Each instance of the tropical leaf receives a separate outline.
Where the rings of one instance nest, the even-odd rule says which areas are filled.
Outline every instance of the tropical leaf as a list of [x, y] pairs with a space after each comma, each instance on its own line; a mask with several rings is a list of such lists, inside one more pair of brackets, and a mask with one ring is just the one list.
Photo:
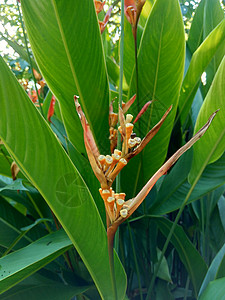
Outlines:
[[24, 248], [10, 254], [0, 259], [0, 294], [9, 289], [16, 284], [25, 278], [29, 276], [53, 260], [57, 257], [62, 254], [72, 246], [72, 243], [68, 237], [63, 230], [53, 233], [48, 235], [38, 240]]
[[183, 81], [181, 92], [179, 100], [179, 114], [177, 118], [180, 116], [182, 125], [186, 119], [192, 104], [194, 98], [199, 86], [200, 80], [202, 74], [205, 70], [207, 66], [216, 54], [219, 47], [224, 47], [225, 41], [225, 20], [223, 20], [210, 34], [199, 47], [195, 52], [192, 57], [188, 70]]
[[[173, 108], [160, 130], [151, 142], [145, 148], [141, 155], [134, 158], [128, 165], [123, 173], [122, 178], [127, 178], [129, 173], [130, 181], [129, 186], [131, 187], [130, 191], [125, 191], [132, 197], [160, 166], [166, 157], [167, 149], [178, 102], [178, 96], [183, 75], [184, 63], [184, 44], [185, 46], [183, 23], [179, 4], [177, 0], [168, 1], [162, 0], [157, 0], [152, 9], [146, 24], [139, 47], [138, 58], [138, 67], [139, 71], [138, 76], [138, 91], [137, 98], [134, 105], [128, 111], [136, 117], [138, 113], [147, 101], [153, 100], [152, 104], [135, 126], [134, 130], [137, 136], [143, 137], [161, 118], [172, 103]], [[134, 72], [129, 95], [135, 94], [135, 74]], [[176, 24], [173, 20], [176, 19]]]
[[[206, 0], [205, 2], [204, 17], [203, 22], [204, 24], [203, 29], [204, 27], [203, 34], [203, 39], [205, 39], [210, 33], [224, 18], [224, 11], [221, 6], [221, 4], [219, 0]], [[204, 95], [206, 95], [211, 84], [215, 74], [225, 53], [225, 42], [223, 42], [221, 46], [217, 48], [216, 54], [215, 55], [206, 70], [206, 84], [203, 85], [202, 88]]]
[[195, 132], [199, 131], [198, 130], [212, 112], [218, 109], [220, 109], [217, 115], [207, 133], [198, 143], [194, 145], [194, 155], [192, 163], [192, 167], [189, 176], [189, 180], [191, 184], [194, 181], [197, 175], [203, 171], [207, 164], [211, 163], [217, 160], [224, 153], [225, 147], [225, 126], [224, 105], [225, 83], [224, 85], [225, 71], [225, 58], [224, 58], [216, 74], [212, 85], [204, 101], [197, 119], [194, 131]]
[[205, 0], [201, 0], [196, 10], [192, 21], [191, 26], [188, 37], [187, 45], [192, 54], [194, 53], [202, 42], [203, 40], [203, 24], [204, 12]]
[[212, 300], [210, 299], [219, 300], [225, 300], [225, 277], [218, 279], [211, 282], [210, 282], [208, 286], [204, 292], [199, 299], [200, 300]]
[[[207, 266], [203, 259], [194, 246], [188, 238], [185, 233], [181, 226], [176, 225], [173, 235], [171, 239], [171, 242], [176, 249], [189, 275], [193, 285], [196, 296], [197, 295], [202, 282], [204, 278], [207, 271]], [[158, 224], [159, 228], [163, 234], [167, 237], [173, 224], [172, 222], [164, 218], [155, 218], [156, 223]]]
[[0, 174], [5, 176], [10, 177], [12, 176], [11, 171], [11, 167], [10, 169], [12, 161], [9, 156], [5, 156], [2, 154], [0, 154], [0, 166], [1, 166], [0, 170]]
[[[113, 293], [110, 278], [109, 264], [106, 232], [92, 197], [87, 187], [64, 150], [47, 124], [15, 78], [12, 73], [4, 62], [0, 57], [0, 102], [2, 108], [0, 114], [0, 136], [9, 152], [25, 175], [40, 192], [60, 222], [71, 239], [93, 278], [100, 293], [106, 299], [111, 299]], [[119, 283], [118, 288], [118, 293], [122, 299], [125, 291], [126, 280], [123, 269], [116, 256], [115, 257], [116, 277]], [[13, 135], [15, 125], [18, 132], [22, 132], [24, 134], [17, 135]], [[93, 250], [93, 243], [95, 246]]]
[[73, 297], [84, 292], [89, 288], [87, 287], [78, 287], [69, 285], [65, 285], [61, 283], [53, 283], [55, 282], [49, 283], [42, 283], [34, 285], [34, 284], [27, 285], [17, 286], [2, 294], [1, 297], [2, 300], [22, 300], [27, 299], [38, 300], [42, 299], [55, 300], [69, 300]]
[[[80, 102], [101, 149], [107, 150], [109, 90], [100, 32], [93, 1], [86, 0], [73, 2], [73, 0], [63, 1], [47, 0], [29, 0], [27, 1], [21, 1], [25, 23], [31, 45], [35, 58], [42, 73], [48, 85], [60, 103], [61, 111], [68, 137], [74, 146], [81, 152], [85, 152], [83, 142], [83, 135], [78, 117], [75, 110], [73, 97], [75, 94], [80, 96]], [[95, 114], [91, 113], [95, 110]]]
[[225, 263], [225, 245], [224, 245], [217, 254], [213, 260], [209, 268], [202, 284], [198, 295], [199, 298], [210, 282], [216, 279], [223, 277], [225, 277], [225, 273], [224, 269]]

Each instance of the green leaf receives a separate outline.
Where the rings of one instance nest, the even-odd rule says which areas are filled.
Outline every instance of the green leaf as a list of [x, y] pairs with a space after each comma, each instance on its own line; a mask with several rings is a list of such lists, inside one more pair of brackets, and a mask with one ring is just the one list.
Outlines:
[[11, 171], [11, 165], [12, 161], [9, 156], [8, 158], [7, 156], [8, 160], [6, 158], [3, 154], [0, 154], [0, 175], [4, 175], [5, 176], [10, 177], [12, 176]]
[[25, 300], [23, 299], [36, 300], [44, 299], [53, 300], [69, 300], [73, 297], [84, 292], [89, 288], [85, 287], [77, 287], [69, 285], [59, 284], [61, 283], [53, 284], [46, 283], [46, 284], [42, 283], [42, 284], [33, 285], [29, 285], [15, 286], [17, 287], [11, 289], [5, 293], [2, 294], [1, 297], [2, 300]]
[[14, 181], [11, 179], [12, 182], [4, 187], [2, 188], [0, 188], [0, 193], [4, 190], [14, 190], [12, 191], [18, 190], [27, 191], [29, 190], [25, 187], [24, 187], [23, 183], [23, 179], [17, 179]]
[[108, 119], [109, 91], [108, 82], [100, 32], [93, 1], [87, 0], [79, 1], [67, 0], [69, 1], [43, 0], [30, 0], [26, 1], [21, 1], [25, 23], [31, 45], [35, 58], [44, 77], [48, 85], [60, 103], [63, 118], [68, 136], [73, 145], [81, 152], [84, 152], [83, 135], [79, 119], [76, 112], [73, 98], [74, 94], [79, 95], [79, 100], [89, 123], [94, 132], [98, 144], [102, 149], [107, 150], [108, 130]]
[[179, 113], [181, 120], [182, 125], [185, 122], [193, 101], [198, 88], [201, 76], [221, 45], [224, 44], [225, 38], [225, 19], [215, 28], [199, 47], [193, 55], [187, 72], [183, 81], [181, 92], [179, 100]]
[[[165, 256], [164, 256], [160, 265], [159, 270], [157, 274], [157, 277], [169, 282], [172, 283], [171, 276], [170, 276], [168, 264], [166, 259]], [[161, 250], [157, 248], [157, 256], [159, 260], [161, 254]], [[157, 267], [157, 262], [155, 265], [155, 270]]]
[[[183, 75], [184, 65], [184, 58], [185, 44], [183, 22], [179, 4], [177, 0], [168, 1], [164, 0], [157, 0], [152, 9], [145, 27], [140, 44], [138, 55], [138, 68], [139, 72], [138, 89], [138, 95], [136, 101], [131, 107], [129, 111], [135, 117], [147, 101], [154, 100], [153, 102], [134, 128], [135, 133], [142, 138], [146, 135], [149, 130], [158, 122], [168, 107], [172, 104], [173, 108], [166, 120], [153, 140], [146, 146], [141, 155], [134, 158], [127, 166], [123, 176], [127, 178], [129, 173], [131, 190], [129, 191], [131, 198], [136, 192], [140, 188], [159, 167], [165, 159], [174, 119], [178, 102], [178, 98]], [[136, 93], [135, 89], [135, 73], [134, 71], [131, 88], [129, 94], [130, 96]], [[138, 184], [138, 177], [140, 181]], [[144, 175], [139, 177], [140, 174]]]
[[[154, 215], [163, 215], [180, 208], [191, 187], [187, 179], [191, 167], [192, 157], [192, 151], [189, 151], [183, 155], [168, 175], [166, 175], [158, 193], [157, 198], [155, 202], [149, 212]], [[221, 158], [214, 163], [207, 166], [200, 178], [189, 198], [188, 203], [189, 203], [198, 199], [215, 189], [221, 186], [225, 183], [225, 178], [224, 174], [225, 170], [225, 153]]]
[[152, 8], [155, 1], [156, 0], [146, 0], [146, 1], [142, 9], [140, 17], [138, 24], [144, 28], [145, 25]]
[[215, 280], [209, 283], [208, 287], [206, 289], [199, 299], [200, 300], [225, 300], [225, 277], [223, 277], [223, 278]]
[[192, 21], [191, 26], [188, 37], [188, 39], [187, 43], [190, 50], [192, 54], [193, 54], [202, 42], [203, 40], [203, 24], [204, 10], [205, 0], [201, 0], [201, 1], [196, 10]]
[[[198, 296], [200, 297], [210, 282], [221, 277], [225, 276], [224, 265], [225, 267], [225, 243], [213, 260], [208, 270], [200, 289]], [[217, 275], [221, 274], [220, 275], [220, 276]]]
[[195, 180], [196, 176], [202, 172], [206, 166], [206, 165], [215, 161], [224, 153], [225, 137], [225, 126], [224, 105], [225, 83], [225, 58], [224, 58], [216, 74], [212, 85], [206, 97], [202, 106], [195, 126], [194, 133], [196, 133], [201, 127], [212, 113], [218, 109], [220, 109], [216, 117], [213, 121], [210, 127], [207, 132], [193, 147], [194, 155], [192, 163], [192, 167], [189, 176], [189, 180], [191, 183]]
[[[224, 18], [224, 11], [221, 6], [221, 4], [219, 0], [206, 0], [205, 4], [204, 15], [204, 27], [203, 36], [204, 40], [205, 38]], [[225, 53], [225, 43], [224, 43], [217, 49], [216, 53], [206, 70], [206, 84], [202, 86], [202, 88], [204, 95], [206, 95], [209, 89], [215, 74]]]
[[[119, 66], [113, 59], [108, 56], [107, 55], [106, 59], [108, 75], [112, 84], [114, 84], [117, 88], [119, 85]], [[128, 86], [125, 78], [123, 75], [123, 90], [128, 90]]]
[[203, 39], [205, 39], [212, 30], [223, 20], [224, 16], [224, 12], [221, 6], [221, 4], [219, 0], [205, 0], [204, 15], [203, 20], [204, 24], [203, 33]]
[[[15, 78], [12, 73], [4, 62], [0, 57], [0, 103], [1, 107], [0, 116], [0, 136], [8, 150], [20, 168], [26, 176], [39, 191], [50, 207], [66, 231], [88, 269], [101, 295], [106, 299], [112, 299], [112, 288], [110, 278], [109, 263], [107, 247], [107, 239], [106, 232], [92, 197], [87, 187], [64, 150], [47, 124]], [[122, 299], [125, 292], [126, 282], [125, 273], [116, 255], [115, 258], [116, 277], [118, 281], [118, 294]], [[15, 126], [20, 134], [13, 134]]]
[[42, 299], [55, 300], [69, 300], [76, 295], [77, 295], [84, 292], [89, 288], [87, 287], [78, 287], [57, 283], [39, 283], [41, 284], [33, 285], [25, 285], [17, 286], [2, 294], [1, 297], [2, 300], [22, 300], [27, 299], [38, 300]]
[[126, 17], [124, 19], [124, 50], [123, 65], [124, 75], [128, 84], [129, 84], [131, 80], [132, 74], [134, 72], [135, 62], [135, 51], [134, 38], [132, 33], [132, 29], [131, 25], [128, 21]]
[[[188, 272], [194, 288], [195, 294], [197, 294], [207, 271], [207, 267], [203, 259], [186, 235], [182, 227], [177, 225], [175, 229], [172, 237], [171, 242], [177, 251], [181, 260], [183, 263], [187, 271]], [[167, 237], [173, 224], [172, 222], [164, 218], [155, 218], [161, 232]]]
[[10, 288], [25, 278], [29, 276], [50, 262], [70, 248], [73, 244], [63, 230], [53, 233], [48, 235], [29, 245], [28, 246], [8, 255], [0, 259], [0, 293], [2, 293]]

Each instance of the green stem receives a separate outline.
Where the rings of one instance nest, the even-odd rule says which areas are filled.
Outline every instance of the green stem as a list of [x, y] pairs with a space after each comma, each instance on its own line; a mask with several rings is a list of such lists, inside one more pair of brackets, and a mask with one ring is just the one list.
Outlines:
[[[121, 0], [121, 31], [120, 50], [120, 62], [119, 85], [119, 94], [118, 113], [119, 111], [119, 107], [122, 107], [122, 103], [123, 85], [123, 67], [124, 47], [124, 0]], [[121, 174], [119, 173], [116, 178], [116, 192], [119, 193], [120, 193], [121, 189]], [[115, 242], [116, 250], [118, 253], [119, 245], [119, 231], [117, 231], [115, 238]], [[119, 132], [118, 131], [117, 145], [117, 149], [121, 149], [122, 148], [121, 141], [121, 137]]]
[[135, 248], [132, 235], [130, 225], [128, 222], [128, 228], [131, 244], [133, 255], [134, 260], [135, 264], [135, 266], [137, 274], [138, 283], [140, 295], [140, 300], [143, 300], [142, 288], [141, 283], [140, 271], [139, 270], [137, 259]]
[[108, 247], [109, 260], [110, 270], [111, 281], [113, 290], [113, 295], [115, 300], [118, 300], [117, 294], [116, 281], [115, 273], [114, 260], [114, 252], [113, 248], [115, 233], [116, 233], [117, 227], [116, 228], [111, 226], [107, 229]]
[[23, 232], [22, 231], [19, 235], [14, 241], [7, 249], [3, 254], [2, 257], [6, 256], [15, 246], [23, 237], [29, 230], [26, 231]]
[[36, 82], [35, 76], [34, 75], [32, 63], [30, 54], [28, 46], [27, 38], [26, 36], [25, 29], [23, 21], [22, 16], [20, 9], [19, 3], [17, 0], [17, 6], [19, 14], [19, 17], [21, 24], [24, 37], [25, 44], [27, 53], [28, 55], [28, 60], [30, 61], [28, 61], [30, 65], [32, 76], [32, 80], [33, 78], [36, 93], [38, 98], [38, 102], [41, 114], [44, 116], [42, 108], [41, 103], [42, 102], [38, 93]]

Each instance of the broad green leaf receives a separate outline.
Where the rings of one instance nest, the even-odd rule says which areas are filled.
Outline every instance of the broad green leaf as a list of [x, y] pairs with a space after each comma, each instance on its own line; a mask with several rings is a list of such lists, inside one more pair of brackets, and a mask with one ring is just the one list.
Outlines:
[[[106, 299], [112, 299], [112, 288], [110, 278], [109, 264], [106, 232], [92, 197], [87, 187], [64, 150], [47, 124], [15, 78], [12, 73], [4, 62], [0, 57], [0, 102], [1, 108], [0, 115], [0, 136], [9, 152], [25, 175], [40, 192], [66, 231], [88, 269], [102, 297]], [[115, 255], [116, 277], [118, 281], [118, 294], [122, 299], [125, 291], [126, 279], [122, 266]], [[15, 127], [20, 134], [13, 134]]]
[[23, 248], [4, 257], [0, 259], [0, 293], [2, 293], [22, 280], [35, 272], [62, 254], [72, 246], [72, 243], [64, 231], [61, 230], [48, 235]]
[[204, 292], [199, 299], [200, 300], [225, 300], [225, 277], [218, 279], [211, 282], [209, 284], [205, 290]]
[[224, 58], [216, 74], [212, 85], [206, 97], [199, 113], [197, 121], [195, 126], [194, 133], [196, 133], [201, 127], [212, 113], [218, 109], [220, 109], [215, 119], [212, 123], [206, 134], [202, 137], [200, 141], [193, 146], [194, 151], [194, 155], [192, 163], [192, 167], [189, 176], [189, 180], [191, 183], [195, 180], [196, 176], [202, 172], [206, 166], [206, 165], [215, 161], [224, 153], [225, 147], [225, 124], [224, 105], [225, 83], [225, 58]]
[[7, 185], [4, 187], [0, 188], [0, 193], [4, 190], [13, 190], [13, 191], [17, 190], [28, 191], [28, 190], [23, 184], [23, 180], [21, 179], [16, 179], [14, 182], [11, 178], [11, 183]]
[[0, 154], [0, 174], [5, 176], [10, 177], [12, 176], [11, 171], [11, 165], [12, 161], [9, 156], [8, 158], [7, 156], [7, 158], [2, 154]]
[[[191, 187], [187, 179], [191, 167], [192, 157], [190, 149], [186, 154], [183, 155], [168, 175], [166, 175], [164, 180], [157, 195], [156, 201], [150, 210], [150, 213], [154, 215], [163, 215], [180, 208]], [[189, 198], [188, 203], [189, 203], [198, 199], [217, 188], [225, 184], [225, 178], [224, 174], [225, 170], [225, 153], [221, 158], [214, 163], [208, 165], [202, 174], [199, 180]]]
[[[4, 39], [8, 44], [11, 47], [19, 54], [19, 56], [27, 62], [29, 63], [29, 59], [28, 54], [25, 48], [17, 43], [16, 41], [12, 39], [8, 39], [8, 38], [2, 35], [1, 38], [2, 39]], [[32, 68], [39, 72], [39, 69], [34, 59], [31, 57]]]
[[144, 28], [145, 25], [152, 8], [155, 1], [156, 0], [146, 0], [146, 1], [142, 9], [140, 17], [138, 24]]
[[221, 6], [221, 4], [219, 0], [205, 0], [204, 15], [203, 20], [204, 24], [203, 29], [203, 39], [205, 39], [212, 30], [223, 20], [224, 16], [224, 12]]
[[[177, 225], [175, 229], [172, 237], [171, 242], [177, 251], [181, 260], [183, 263], [189, 275], [194, 288], [195, 294], [197, 294], [207, 271], [207, 267], [203, 259], [186, 235], [182, 227]], [[161, 232], [167, 237], [169, 233], [173, 223], [165, 218], [155, 218]]]
[[38, 300], [42, 299], [55, 300], [69, 300], [74, 297], [74, 296], [84, 292], [89, 288], [87, 287], [79, 287], [61, 284], [62, 283], [39, 283], [41, 284], [33, 285], [27, 285], [17, 286], [2, 294], [1, 296], [1, 300], [22, 300], [27, 299]]
[[187, 43], [190, 50], [192, 54], [193, 54], [202, 42], [203, 40], [203, 24], [204, 12], [205, 0], [201, 0], [201, 1], [196, 10], [192, 21], [191, 26], [188, 37], [188, 39]]
[[179, 113], [181, 120], [182, 125], [185, 122], [193, 101], [198, 88], [201, 76], [221, 45], [224, 45], [225, 41], [225, 20], [223, 20], [210, 34], [199, 47], [195, 52], [192, 57], [189, 67], [182, 84], [181, 92], [179, 100]]
[[108, 132], [108, 118], [109, 90], [100, 32], [93, 1], [87, 0], [77, 1], [69, 0], [65, 1], [47, 0], [21, 0], [22, 8], [26, 27], [33, 52], [39, 67], [48, 85], [60, 103], [62, 115], [67, 133], [70, 140], [73, 144], [80, 152], [84, 152], [83, 135], [79, 119], [74, 106], [74, 94], [79, 95], [79, 100], [89, 123], [92, 128], [97, 139], [97, 142], [101, 148], [107, 150]]
[[[203, 39], [205, 39], [208, 35], [224, 18], [224, 11], [221, 6], [221, 4], [219, 0], [206, 0], [205, 2], [204, 17], [203, 23], [204, 21]], [[216, 53], [206, 70], [206, 84], [203, 85], [202, 88], [204, 95], [206, 95], [211, 84], [215, 74], [225, 53], [225, 42], [223, 42], [221, 46], [217, 49]]]
[[[146, 134], [160, 119], [168, 107], [172, 104], [173, 108], [160, 130], [149, 144], [145, 148], [140, 155], [134, 158], [127, 166], [123, 176], [127, 178], [129, 173], [130, 181], [129, 186], [131, 186], [130, 196], [132, 197], [136, 192], [162, 164], [165, 159], [174, 119], [178, 102], [178, 97], [183, 76], [185, 43], [183, 23], [179, 4], [177, 0], [168, 1], [164, 0], [157, 0], [152, 9], [146, 24], [139, 47], [138, 58], [138, 77], [138, 93], [137, 98], [129, 111], [135, 117], [147, 101], [154, 100], [148, 109], [135, 126], [134, 130], [137, 135], [143, 138]], [[135, 88], [135, 73], [134, 71], [129, 95], [136, 93]], [[140, 173], [144, 175], [139, 177]], [[138, 177], [140, 181], [138, 184]]]
[[[204, 291], [209, 283], [210, 282], [221, 277], [225, 276], [224, 266], [225, 262], [225, 243], [224, 245], [217, 254], [213, 260], [208, 270], [200, 289], [198, 296], [200, 297], [201, 295]], [[218, 276], [219, 274], [220, 272], [220, 276]]]

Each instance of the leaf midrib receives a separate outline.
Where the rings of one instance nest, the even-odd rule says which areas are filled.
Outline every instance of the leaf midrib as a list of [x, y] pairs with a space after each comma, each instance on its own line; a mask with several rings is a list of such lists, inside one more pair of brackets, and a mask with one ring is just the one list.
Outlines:
[[[83, 110], [86, 112], [88, 112], [87, 108], [85, 104], [84, 98], [80, 89], [79, 83], [76, 74], [73, 64], [68, 45], [66, 39], [62, 24], [60, 20], [60, 18], [57, 7], [56, 0], [51, 0], [52, 5], [54, 9], [56, 19], [59, 29], [64, 47], [66, 54], [70, 67], [73, 77], [74, 82], [79, 94], [80, 100], [80, 101], [82, 104]], [[87, 119], [89, 124], [93, 124], [90, 121], [89, 114], [86, 113], [85, 115]], [[95, 134], [96, 133], [92, 132], [95, 140], [96, 142]]]

